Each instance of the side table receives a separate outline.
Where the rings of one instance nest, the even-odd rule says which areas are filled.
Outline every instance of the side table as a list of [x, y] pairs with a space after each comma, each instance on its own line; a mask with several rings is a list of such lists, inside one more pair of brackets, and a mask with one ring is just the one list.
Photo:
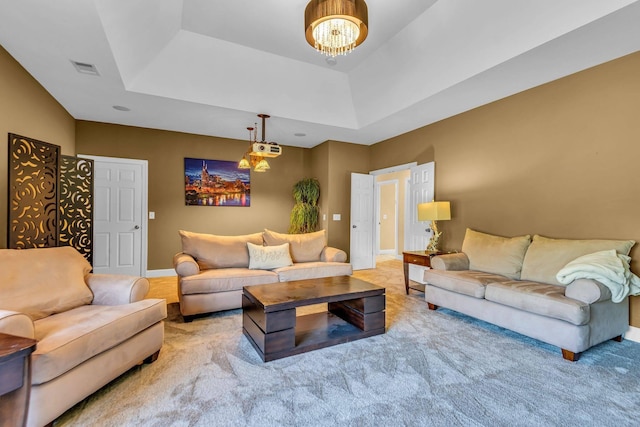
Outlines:
[[[409, 265], [412, 264], [421, 266], [430, 267], [431, 265], [431, 257], [444, 253], [439, 251], [403, 251], [403, 259], [404, 277], [406, 293], [408, 296], [410, 287], [409, 284]], [[411, 288], [422, 291], [424, 290], [421, 288]]]
[[25, 426], [28, 407], [31, 382], [31, 354], [35, 349], [37, 341], [33, 339], [21, 337], [0, 333], [0, 427]]

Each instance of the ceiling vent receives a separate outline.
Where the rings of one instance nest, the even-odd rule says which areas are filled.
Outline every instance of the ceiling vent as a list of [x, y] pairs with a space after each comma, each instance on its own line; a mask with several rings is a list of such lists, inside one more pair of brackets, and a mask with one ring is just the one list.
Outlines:
[[87, 74], [92, 75], [99, 76], [99, 73], [95, 65], [87, 63], [79, 62], [71, 60], [71, 62], [77, 71], [78, 72], [82, 74]]

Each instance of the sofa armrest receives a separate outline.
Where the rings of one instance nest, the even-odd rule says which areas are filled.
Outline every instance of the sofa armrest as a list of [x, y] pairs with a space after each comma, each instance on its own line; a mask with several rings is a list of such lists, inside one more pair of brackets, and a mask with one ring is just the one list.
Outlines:
[[199, 274], [200, 270], [199, 266], [195, 259], [191, 255], [181, 252], [174, 255], [173, 262], [174, 268], [178, 276], [182, 277], [191, 276]]
[[469, 269], [469, 260], [466, 254], [462, 253], [454, 253], [450, 254], [445, 254], [436, 256], [431, 259], [431, 268], [438, 270], [443, 270], [460, 271]]
[[321, 261], [326, 262], [346, 262], [347, 258], [347, 255], [345, 251], [336, 248], [325, 246], [321, 254]]
[[11, 335], [34, 339], [35, 337], [34, 325], [32, 319], [26, 314], [18, 312], [5, 310], [0, 310], [0, 332]]
[[603, 284], [595, 280], [589, 279], [577, 279], [565, 287], [565, 296], [569, 298], [584, 302], [590, 304], [611, 299], [612, 295], [610, 289]]
[[92, 305], [108, 305], [110, 306], [127, 304], [143, 300], [148, 293], [150, 286], [149, 282], [146, 278], [138, 276], [107, 274], [90, 274], [86, 277], [86, 281], [94, 296]]

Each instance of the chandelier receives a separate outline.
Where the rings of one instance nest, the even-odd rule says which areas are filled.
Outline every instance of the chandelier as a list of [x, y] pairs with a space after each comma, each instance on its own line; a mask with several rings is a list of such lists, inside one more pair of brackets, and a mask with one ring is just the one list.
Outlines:
[[253, 168], [254, 172], [265, 172], [271, 168], [265, 157], [277, 157], [282, 153], [282, 149], [277, 143], [265, 141], [265, 119], [271, 116], [264, 114], [257, 114], [262, 120], [262, 142], [257, 142], [257, 123], [255, 123], [255, 127], [247, 127], [249, 134], [249, 148], [238, 164], [238, 169], [249, 169]]
[[349, 53], [366, 39], [368, 32], [368, 9], [364, 0], [311, 0], [306, 7], [305, 15], [306, 40], [310, 45], [323, 54], [333, 57]]

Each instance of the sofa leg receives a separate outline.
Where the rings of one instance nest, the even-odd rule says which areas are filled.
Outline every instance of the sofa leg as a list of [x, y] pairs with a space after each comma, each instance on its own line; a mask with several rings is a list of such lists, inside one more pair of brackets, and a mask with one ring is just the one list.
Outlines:
[[575, 353], [568, 350], [562, 349], [562, 354], [564, 359], [569, 361], [574, 362], [578, 360], [580, 356], [580, 353]]
[[157, 351], [143, 360], [144, 365], [145, 364], [149, 364], [154, 362], [158, 359], [160, 351], [159, 349], [158, 351]]
[[437, 310], [438, 308], [438, 306], [434, 304], [427, 302], [428, 308], [431, 310]]
[[623, 339], [622, 335], [618, 335], [620, 336], [617, 336], [611, 339], [614, 341], [618, 342], [622, 342], [623, 340]]
[[183, 319], [185, 323], [190, 323], [197, 317], [193, 315], [192, 316], [184, 315], [183, 315]]

